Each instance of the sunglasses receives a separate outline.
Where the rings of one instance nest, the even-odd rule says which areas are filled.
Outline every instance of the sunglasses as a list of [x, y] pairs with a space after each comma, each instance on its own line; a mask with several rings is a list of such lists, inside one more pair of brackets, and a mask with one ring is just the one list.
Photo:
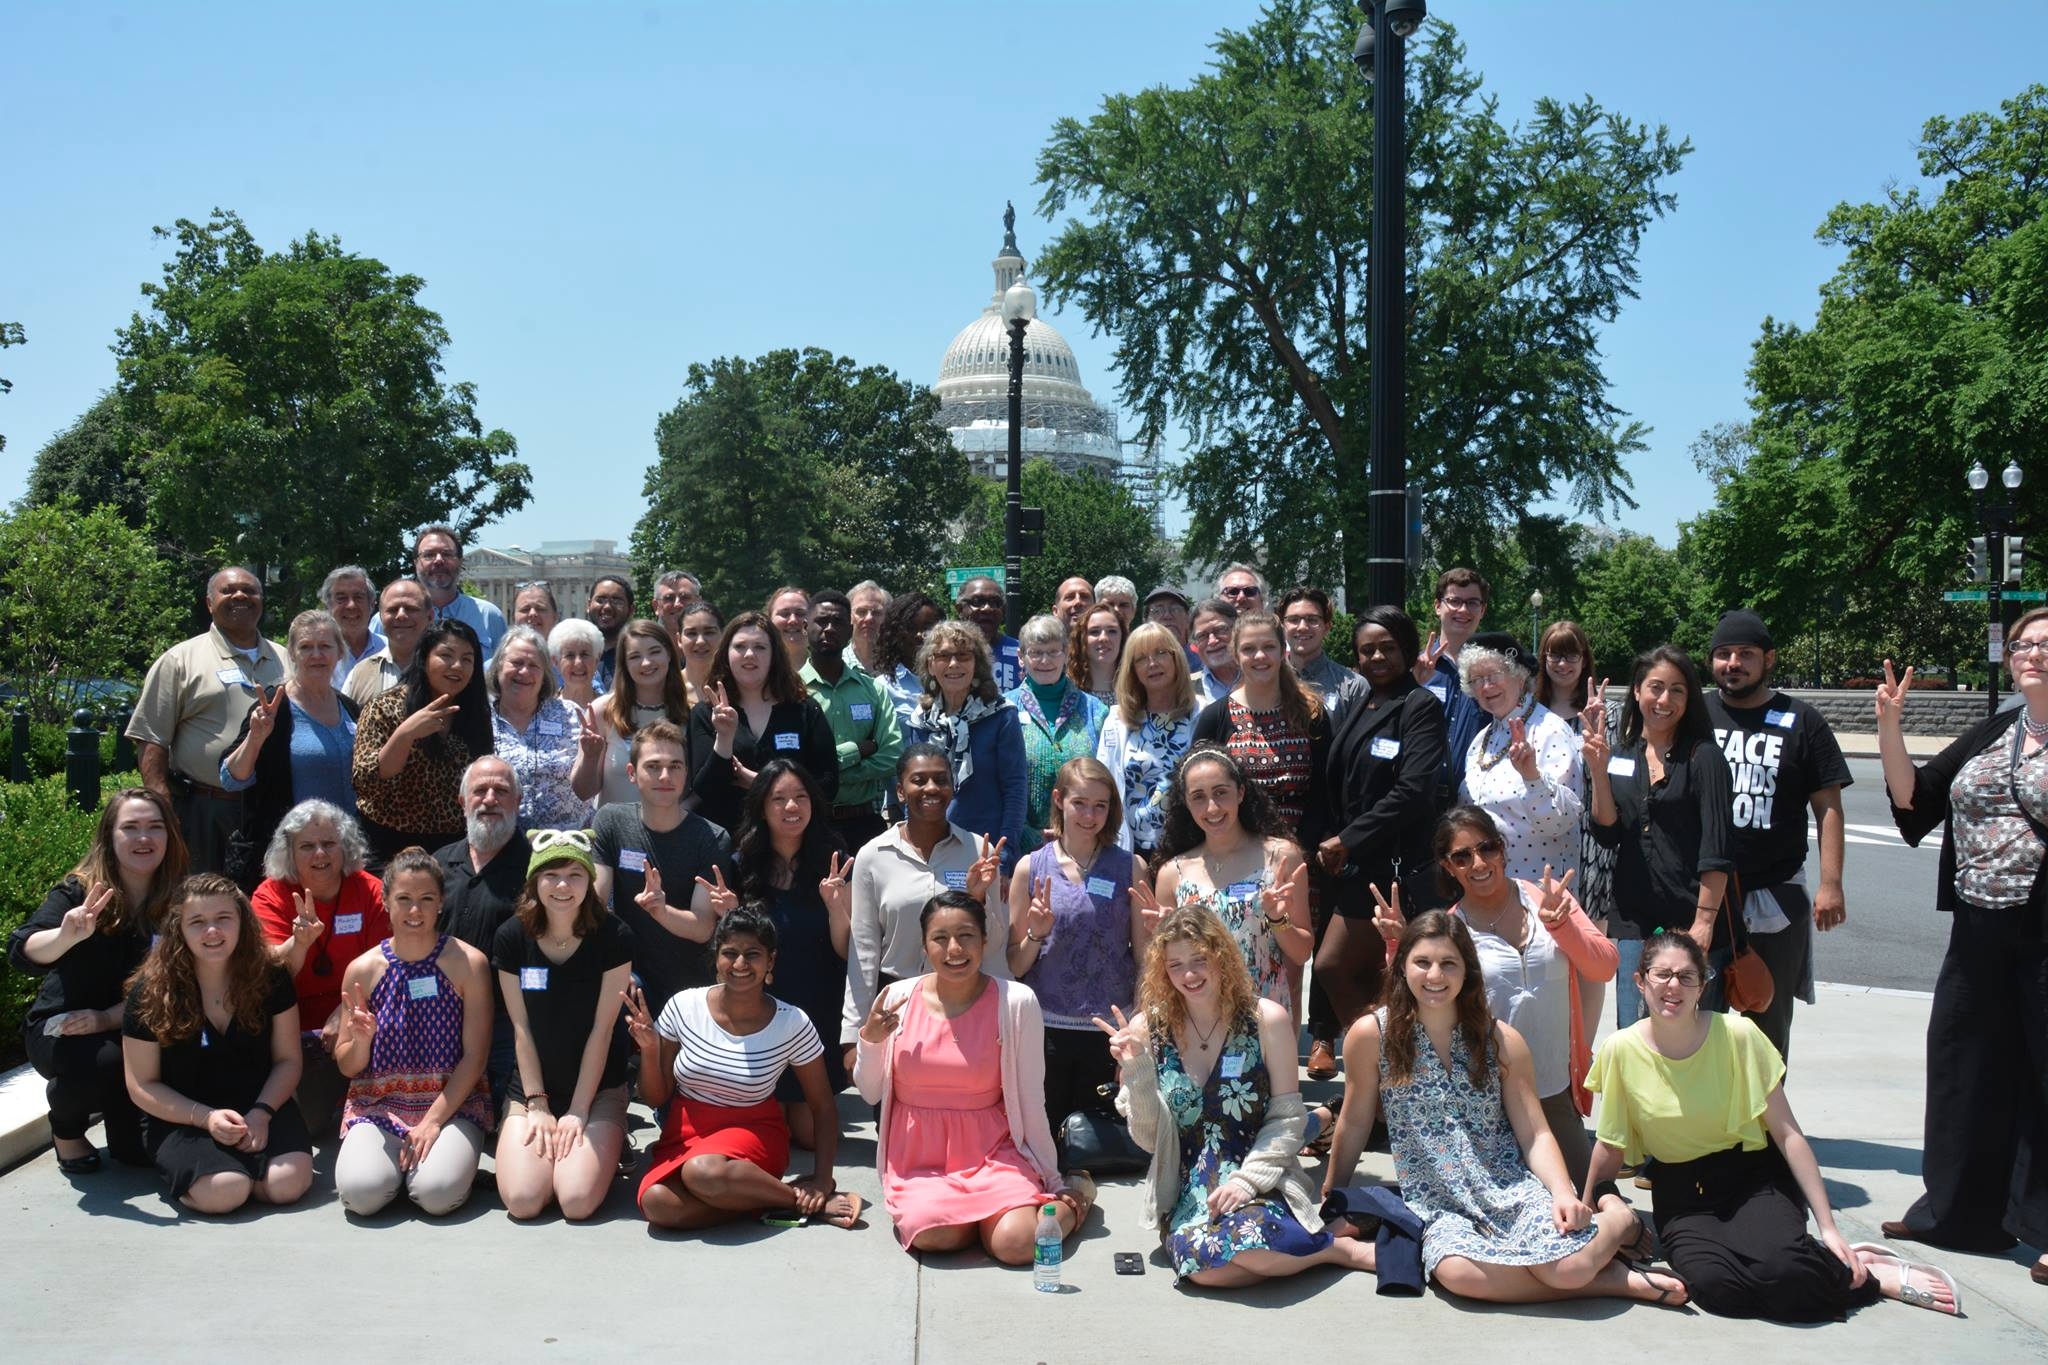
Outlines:
[[1502, 841], [1496, 839], [1482, 841], [1476, 845], [1450, 850], [1444, 859], [1454, 867], [1461, 868], [1470, 866], [1479, 858], [1490, 859], [1501, 854], [1505, 849]]

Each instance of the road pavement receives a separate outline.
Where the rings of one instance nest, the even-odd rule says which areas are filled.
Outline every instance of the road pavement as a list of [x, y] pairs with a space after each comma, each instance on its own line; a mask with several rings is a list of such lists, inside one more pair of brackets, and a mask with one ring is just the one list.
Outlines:
[[[1850, 759], [1853, 783], [1843, 792], [1847, 838], [1844, 879], [1848, 918], [1840, 928], [1816, 937], [1815, 975], [1820, 980], [1881, 988], [1931, 991], [1948, 940], [1948, 918], [1933, 909], [1941, 836], [1937, 830], [1916, 849], [1907, 847], [1898, 835], [1890, 815], [1877, 760]], [[1818, 852], [1808, 858], [1809, 886], [1819, 884]]]

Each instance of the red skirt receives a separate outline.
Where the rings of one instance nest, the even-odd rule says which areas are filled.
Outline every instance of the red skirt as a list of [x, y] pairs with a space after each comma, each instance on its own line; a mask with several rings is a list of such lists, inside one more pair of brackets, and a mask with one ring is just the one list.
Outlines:
[[649, 1164], [638, 1189], [643, 1200], [647, 1191], [671, 1177], [693, 1156], [714, 1155], [746, 1161], [779, 1178], [787, 1172], [790, 1150], [790, 1134], [781, 1104], [772, 1098], [750, 1107], [729, 1108], [677, 1095], [670, 1104], [663, 1136], [649, 1153]]

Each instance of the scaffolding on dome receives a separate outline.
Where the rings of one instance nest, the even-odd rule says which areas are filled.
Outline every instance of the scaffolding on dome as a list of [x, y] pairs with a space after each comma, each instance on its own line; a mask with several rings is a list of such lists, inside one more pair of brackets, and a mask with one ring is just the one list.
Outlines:
[[1155, 535], [1163, 540], [1165, 536], [1164, 505], [1164, 459], [1161, 439], [1156, 433], [1148, 440], [1126, 442], [1137, 451], [1135, 457], [1124, 460], [1118, 478], [1129, 489], [1133, 497], [1149, 514]]

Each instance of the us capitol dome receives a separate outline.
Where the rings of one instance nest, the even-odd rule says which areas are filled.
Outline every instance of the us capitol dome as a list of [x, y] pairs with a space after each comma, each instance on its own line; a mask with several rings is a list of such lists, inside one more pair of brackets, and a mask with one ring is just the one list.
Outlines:
[[[1126, 462], [1114, 412], [1096, 401], [1082, 382], [1076, 358], [1061, 333], [1042, 317], [1026, 324], [1022, 403], [1024, 459], [1046, 458], [1066, 472], [1090, 472], [1129, 484], [1147, 506], [1154, 505], [1150, 475], [1156, 472], [1156, 459]], [[1005, 241], [993, 261], [994, 290], [978, 317], [961, 330], [947, 348], [933, 389], [940, 401], [939, 420], [976, 474], [1001, 480], [1005, 476], [1008, 446], [1009, 336], [1000, 310], [1004, 292], [1024, 275], [1026, 262], [1016, 243], [1013, 208], [1005, 212]]]

